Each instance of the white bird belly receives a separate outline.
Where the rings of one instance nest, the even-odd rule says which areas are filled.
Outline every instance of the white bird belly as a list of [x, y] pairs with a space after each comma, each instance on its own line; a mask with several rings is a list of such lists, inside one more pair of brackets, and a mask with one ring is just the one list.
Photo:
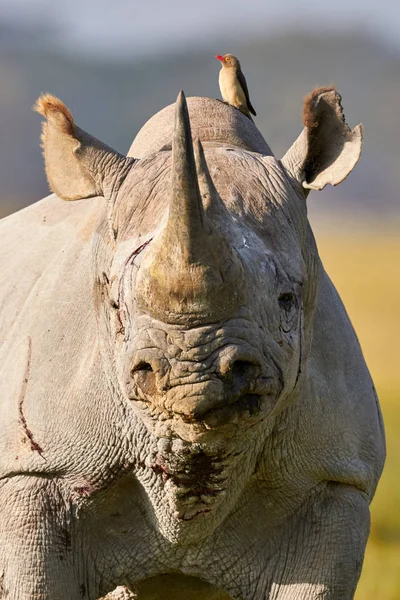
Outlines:
[[247, 106], [246, 98], [243, 90], [238, 80], [234, 69], [223, 69], [220, 70], [219, 77], [219, 84], [222, 97], [224, 101], [236, 107]]

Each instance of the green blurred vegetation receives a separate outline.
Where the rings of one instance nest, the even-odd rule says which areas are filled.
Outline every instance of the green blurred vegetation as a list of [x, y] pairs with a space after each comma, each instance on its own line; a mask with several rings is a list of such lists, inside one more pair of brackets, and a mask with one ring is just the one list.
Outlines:
[[387, 230], [384, 234], [361, 231], [349, 233], [316, 233], [321, 257], [343, 300], [354, 325], [378, 391], [385, 423], [387, 442], [387, 459], [384, 472], [371, 507], [372, 519], [371, 531], [361, 577], [356, 595], [356, 600], [400, 600], [400, 444], [400, 366], [399, 362], [400, 318], [400, 279], [399, 275], [400, 253], [400, 236]]

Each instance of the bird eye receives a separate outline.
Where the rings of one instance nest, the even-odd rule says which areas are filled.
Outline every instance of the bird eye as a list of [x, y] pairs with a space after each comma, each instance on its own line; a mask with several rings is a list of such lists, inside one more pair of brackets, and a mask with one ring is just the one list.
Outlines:
[[225, 62], [229, 62], [230, 61], [230, 57], [225, 57]]

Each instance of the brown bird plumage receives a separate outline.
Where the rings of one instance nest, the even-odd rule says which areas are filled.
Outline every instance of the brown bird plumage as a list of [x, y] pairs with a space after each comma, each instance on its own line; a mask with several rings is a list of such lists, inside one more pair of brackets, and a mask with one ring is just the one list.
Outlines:
[[221, 68], [219, 76], [219, 84], [222, 97], [225, 102], [237, 108], [251, 120], [252, 120], [250, 113], [256, 116], [256, 113], [251, 103], [246, 80], [241, 68], [239, 60], [234, 56], [230, 54], [223, 55], [216, 55], [216, 57], [221, 63]]

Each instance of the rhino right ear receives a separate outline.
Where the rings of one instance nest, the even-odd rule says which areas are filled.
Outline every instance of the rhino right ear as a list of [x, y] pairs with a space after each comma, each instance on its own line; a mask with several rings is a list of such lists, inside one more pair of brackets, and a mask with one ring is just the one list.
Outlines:
[[135, 160], [123, 156], [76, 126], [71, 113], [61, 100], [48, 94], [41, 96], [33, 108], [47, 119], [43, 124], [42, 141], [44, 153], [46, 173], [50, 188], [58, 196], [65, 200], [75, 200], [97, 196], [107, 196], [124, 176]]
[[328, 184], [335, 186], [342, 182], [350, 173], [360, 158], [362, 146], [362, 124], [358, 125], [352, 131], [346, 122], [341, 104], [341, 97], [334, 87], [326, 87], [316, 89], [304, 99], [303, 118], [304, 129], [300, 135], [282, 159], [281, 162], [290, 178], [301, 187], [304, 195], [308, 195], [308, 190], [321, 190]]

